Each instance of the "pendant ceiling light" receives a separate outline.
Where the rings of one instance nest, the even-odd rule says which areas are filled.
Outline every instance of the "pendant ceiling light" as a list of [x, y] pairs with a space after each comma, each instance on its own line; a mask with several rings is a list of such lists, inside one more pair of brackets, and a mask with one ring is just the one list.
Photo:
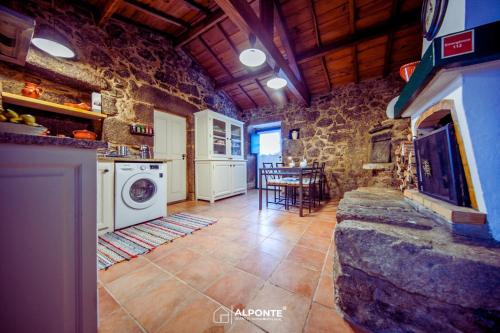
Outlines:
[[[68, 58], [75, 58], [75, 53], [70, 46], [71, 44], [63, 35], [56, 31], [55, 27], [55, 23], [54, 16], [52, 16], [52, 26], [43, 24], [36, 27], [35, 37], [32, 39], [31, 43], [41, 50], [55, 57]], [[54, 1], [52, 1], [52, 12], [55, 13]]]
[[286, 85], [287, 87], [287, 80], [284, 79], [278, 76], [279, 69], [277, 68], [275, 68], [274, 75], [271, 79], [268, 80], [266, 84], [269, 88], [277, 90], [285, 87]]
[[266, 60], [266, 56], [264, 52], [256, 48], [255, 47], [256, 41], [256, 37], [251, 33], [249, 37], [251, 48], [246, 49], [241, 52], [239, 56], [240, 62], [249, 67], [256, 67], [262, 65]]

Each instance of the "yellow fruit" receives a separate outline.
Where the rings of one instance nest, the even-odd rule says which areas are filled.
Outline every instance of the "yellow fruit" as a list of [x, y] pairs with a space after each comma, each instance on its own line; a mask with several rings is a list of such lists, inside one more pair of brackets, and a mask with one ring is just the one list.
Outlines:
[[20, 123], [22, 122], [22, 118], [18, 117], [16, 118], [10, 118], [9, 121], [13, 123]]
[[7, 121], [7, 117], [2, 114], [0, 114], [0, 122], [6, 122]]
[[11, 118], [19, 118], [19, 116], [15, 111], [8, 109], [7, 110], [4, 114], [6, 117], [10, 119]]
[[29, 114], [23, 114], [19, 117], [21, 117], [24, 123], [29, 125], [35, 123], [36, 123], [36, 118], [33, 116]]

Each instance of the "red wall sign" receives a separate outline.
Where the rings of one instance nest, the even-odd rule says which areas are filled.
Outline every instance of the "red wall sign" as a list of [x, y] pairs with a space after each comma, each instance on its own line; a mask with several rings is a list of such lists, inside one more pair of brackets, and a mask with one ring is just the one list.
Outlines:
[[456, 34], [443, 37], [441, 41], [441, 58], [446, 58], [465, 54], [474, 52], [474, 30], [470, 30], [462, 32]]

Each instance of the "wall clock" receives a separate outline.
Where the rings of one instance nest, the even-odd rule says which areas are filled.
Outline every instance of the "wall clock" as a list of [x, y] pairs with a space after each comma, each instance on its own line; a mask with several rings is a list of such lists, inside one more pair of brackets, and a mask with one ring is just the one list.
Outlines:
[[424, 0], [422, 8], [421, 21], [424, 39], [425, 37], [429, 42], [435, 37], [439, 30], [444, 19], [445, 14], [447, 8], [448, 0]]

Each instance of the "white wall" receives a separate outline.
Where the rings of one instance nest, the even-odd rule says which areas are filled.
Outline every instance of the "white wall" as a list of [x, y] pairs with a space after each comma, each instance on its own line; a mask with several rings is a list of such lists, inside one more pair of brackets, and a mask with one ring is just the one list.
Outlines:
[[[446, 13], [441, 27], [436, 36], [437, 37], [443, 36], [452, 33], [460, 31], [465, 30], [465, 16], [466, 0], [449, 0]], [[431, 43], [424, 38], [423, 38], [422, 55], [424, 54], [427, 48]]]

